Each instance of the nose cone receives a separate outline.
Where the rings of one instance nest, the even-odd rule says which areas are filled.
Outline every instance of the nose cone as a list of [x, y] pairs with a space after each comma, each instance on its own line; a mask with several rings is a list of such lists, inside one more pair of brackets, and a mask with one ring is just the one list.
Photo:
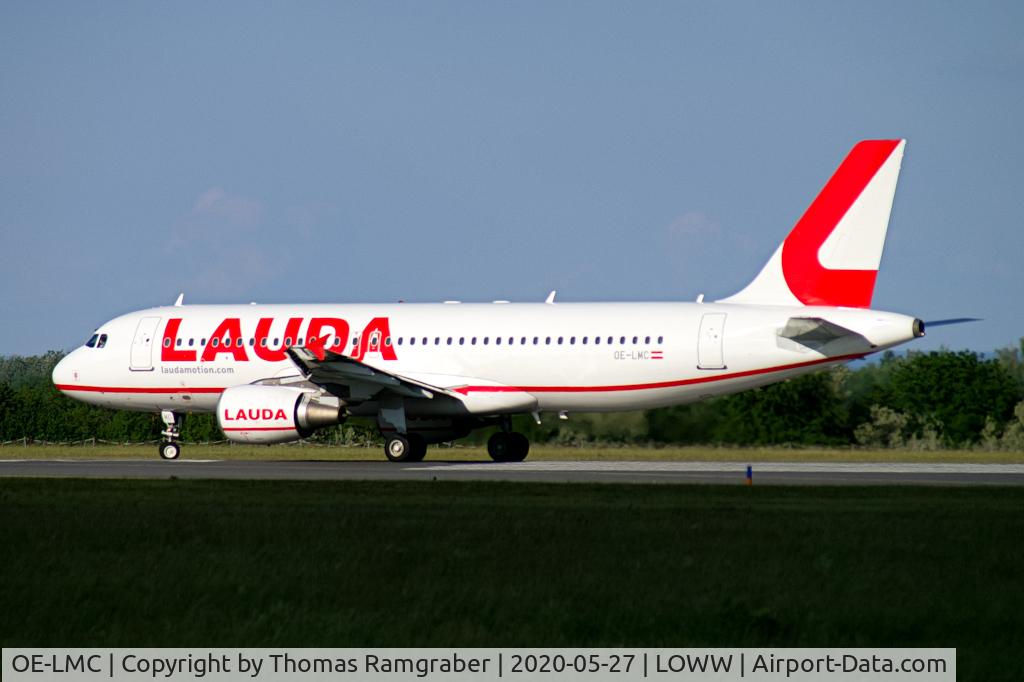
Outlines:
[[51, 378], [54, 384], [59, 390], [64, 391], [76, 382], [75, 371], [72, 364], [73, 353], [61, 359], [54, 367]]

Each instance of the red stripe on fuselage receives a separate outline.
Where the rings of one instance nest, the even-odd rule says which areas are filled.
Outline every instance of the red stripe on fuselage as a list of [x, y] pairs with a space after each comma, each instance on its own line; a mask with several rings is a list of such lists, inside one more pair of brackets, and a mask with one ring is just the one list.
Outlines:
[[56, 384], [57, 389], [63, 391], [114, 393], [166, 394], [171, 393], [221, 393], [226, 389], [222, 387], [166, 387], [162, 388], [144, 387], [117, 387]]
[[851, 354], [786, 365], [687, 379], [640, 384], [601, 386], [466, 386], [452, 390], [465, 395], [472, 392], [515, 392], [548, 393], [606, 392], [643, 390], [669, 388], [735, 379], [835, 362], [842, 362], [863, 358], [866, 354]]

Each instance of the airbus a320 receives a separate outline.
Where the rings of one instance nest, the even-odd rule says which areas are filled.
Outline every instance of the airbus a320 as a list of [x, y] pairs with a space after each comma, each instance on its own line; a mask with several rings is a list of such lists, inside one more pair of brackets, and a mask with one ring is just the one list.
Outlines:
[[228, 440], [266, 445], [294, 441], [355, 416], [373, 419], [384, 437], [386, 458], [398, 462], [422, 461], [430, 444], [456, 440], [481, 427], [499, 426], [488, 442], [488, 453], [496, 461], [521, 461], [528, 455], [529, 440], [511, 427], [516, 414], [625, 411], [675, 405], [759, 387], [863, 357], [924, 335], [925, 324], [912, 316], [870, 309], [905, 144], [905, 140], [869, 140], [856, 144], [753, 281], [738, 293], [717, 301], [638, 303], [559, 303], [552, 294], [544, 303], [181, 305], [157, 307], [123, 315], [101, 325], [86, 343], [63, 358], [52, 372], [56, 388], [75, 399], [109, 408], [160, 412], [165, 427], [158, 454], [169, 461], [179, 457], [182, 415], [213, 411]]

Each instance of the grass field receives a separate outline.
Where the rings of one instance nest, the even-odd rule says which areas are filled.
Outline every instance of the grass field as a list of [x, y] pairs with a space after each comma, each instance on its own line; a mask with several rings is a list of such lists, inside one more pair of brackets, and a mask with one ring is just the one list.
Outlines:
[[1003, 488], [814, 488], [446, 483], [42, 480], [0, 479], [0, 615], [0, 643], [4, 646], [560, 646], [764, 646], [957, 646], [959, 679], [1017, 679], [1024, 640], [1024, 490]]
[[[714, 461], [758, 462], [773, 461], [836, 462], [923, 462], [1024, 463], [1024, 452], [993, 452], [977, 450], [922, 450], [894, 449], [876, 450], [852, 448], [757, 448], [713, 447], [598, 447], [532, 446], [528, 460], [599, 460]], [[305, 445], [256, 446], [218, 444], [214, 445], [188, 444], [183, 447], [183, 459], [346, 460], [380, 461], [385, 459], [381, 447], [336, 447]], [[108, 458], [143, 459], [157, 458], [157, 445], [87, 445], [75, 446], [53, 445], [0, 445], [0, 459], [85, 459]], [[428, 461], [491, 461], [484, 447], [432, 446], [428, 452]]]

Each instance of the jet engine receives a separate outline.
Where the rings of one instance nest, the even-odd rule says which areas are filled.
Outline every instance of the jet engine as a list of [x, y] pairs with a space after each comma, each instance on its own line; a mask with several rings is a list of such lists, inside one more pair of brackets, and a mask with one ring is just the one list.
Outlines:
[[230, 441], [253, 444], [271, 444], [289, 442], [308, 436], [316, 429], [341, 423], [345, 420], [344, 404], [336, 397], [322, 395], [308, 389], [276, 385], [243, 385], [227, 388], [221, 396], [217, 408], [218, 425]]

